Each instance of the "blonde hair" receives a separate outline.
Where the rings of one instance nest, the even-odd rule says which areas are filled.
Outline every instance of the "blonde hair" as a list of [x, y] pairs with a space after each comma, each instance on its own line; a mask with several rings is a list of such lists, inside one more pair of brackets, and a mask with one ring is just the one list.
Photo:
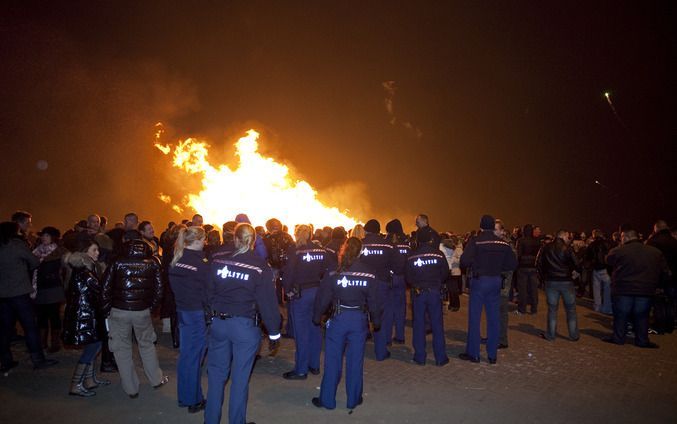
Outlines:
[[235, 228], [234, 233], [234, 237], [233, 241], [236, 249], [233, 254], [233, 256], [245, 253], [253, 249], [257, 237], [256, 232], [253, 226], [249, 224], [245, 223], [239, 223]]
[[175, 266], [178, 261], [182, 258], [184, 250], [187, 245], [191, 245], [194, 241], [199, 240], [203, 240], [206, 235], [204, 230], [202, 227], [194, 226], [189, 227], [180, 229], [174, 247], [174, 254], [173, 258], [171, 262], [171, 266]]
[[361, 240], [365, 238], [366, 233], [363, 225], [359, 224], [357, 224], [352, 230], [350, 235], [351, 237], [355, 237]]
[[310, 239], [311, 233], [312, 231], [310, 226], [306, 225], [298, 225], [295, 230], [295, 238], [297, 247], [302, 246], [307, 244]]

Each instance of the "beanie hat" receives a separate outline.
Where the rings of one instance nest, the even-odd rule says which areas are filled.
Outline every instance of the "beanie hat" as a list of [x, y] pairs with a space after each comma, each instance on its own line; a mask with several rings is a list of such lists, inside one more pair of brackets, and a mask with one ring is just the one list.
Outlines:
[[364, 226], [365, 232], [369, 233], [373, 233], [377, 234], [380, 233], [380, 224], [377, 220], [373, 219], [369, 219]]
[[480, 228], [483, 230], [494, 230], [495, 228], [495, 219], [490, 215], [483, 215], [480, 222]]

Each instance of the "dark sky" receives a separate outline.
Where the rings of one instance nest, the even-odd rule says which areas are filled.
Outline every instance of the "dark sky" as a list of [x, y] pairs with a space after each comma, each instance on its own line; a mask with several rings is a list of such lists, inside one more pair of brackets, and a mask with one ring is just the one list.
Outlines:
[[[464, 231], [477, 227], [481, 214], [492, 213], [510, 225], [534, 222], [553, 232], [557, 227], [588, 230], [595, 225], [608, 229], [627, 221], [645, 230], [660, 216], [677, 223], [675, 139], [675, 2], [582, 2], [475, 2], [442, 5], [406, 2], [308, 2], [282, 6], [281, 2], [213, 2], [173, 8], [166, 2], [85, 2], [6, 3], [0, 16], [0, 138], [3, 187], [0, 193], [0, 213], [6, 218], [15, 208], [32, 210], [37, 225], [55, 224], [63, 227], [95, 210], [117, 220], [130, 209], [163, 225], [169, 219], [181, 218], [156, 199], [158, 191], [180, 193], [191, 184], [171, 176], [165, 161], [152, 146], [153, 124], [161, 120], [168, 127], [168, 139], [204, 135], [218, 148], [226, 148], [251, 126], [263, 131], [263, 151], [287, 162], [327, 198], [341, 198], [340, 206], [383, 219], [398, 217], [410, 228], [415, 213], [428, 212], [436, 229]], [[395, 81], [391, 115], [386, 107], [386, 81]], [[602, 95], [610, 89], [618, 119]], [[37, 160], [48, 161], [47, 171], [36, 168]], [[344, 192], [361, 192], [346, 203]]]

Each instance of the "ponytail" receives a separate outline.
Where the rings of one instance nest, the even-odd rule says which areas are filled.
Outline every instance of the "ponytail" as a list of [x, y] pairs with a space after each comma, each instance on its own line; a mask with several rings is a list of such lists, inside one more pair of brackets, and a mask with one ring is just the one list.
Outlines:
[[233, 241], [236, 249], [233, 253], [233, 257], [247, 252], [253, 249], [255, 243], [256, 237], [256, 232], [253, 226], [249, 224], [245, 223], [241, 223], [236, 226], [234, 233], [234, 237]]
[[174, 246], [174, 255], [171, 264], [172, 267], [175, 266], [182, 257], [186, 246], [190, 246], [194, 241], [204, 239], [206, 235], [204, 229], [201, 227], [194, 226], [196, 227], [185, 227], [180, 229]]
[[297, 247], [305, 246], [310, 240], [312, 230], [311, 230], [310, 226], [306, 225], [298, 225], [295, 230], [295, 238]]
[[362, 243], [360, 239], [356, 237], [350, 237], [345, 241], [340, 250], [339, 257], [339, 265], [337, 271], [339, 273], [343, 272], [349, 268], [360, 256], [362, 247]]

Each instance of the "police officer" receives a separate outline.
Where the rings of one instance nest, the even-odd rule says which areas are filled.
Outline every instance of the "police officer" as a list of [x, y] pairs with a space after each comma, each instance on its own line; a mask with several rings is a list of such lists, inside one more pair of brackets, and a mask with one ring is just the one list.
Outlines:
[[[404, 330], [406, 318], [406, 283], [403, 268], [401, 272], [393, 274], [392, 279], [393, 303], [393, 318], [392, 320], [395, 332], [395, 337], [391, 340], [396, 344], [404, 344], [405, 340]], [[386, 224], [386, 240], [396, 248], [404, 262], [410, 256], [411, 250], [408, 237], [404, 234], [401, 222], [397, 218]], [[392, 333], [392, 328], [382, 328], [386, 333], [386, 343], [390, 344]]]
[[347, 236], [346, 230], [340, 226], [336, 227], [332, 230], [331, 238], [329, 242], [324, 248], [328, 252], [329, 264], [330, 262], [329, 269], [332, 270], [336, 270], [338, 266], [338, 255], [343, 244], [345, 243]]
[[412, 288], [413, 318], [413, 340], [414, 354], [413, 361], [420, 365], [425, 365], [426, 357], [426, 346], [425, 317], [427, 312], [429, 317], [433, 336], [433, 347], [436, 365], [443, 366], [449, 363], [446, 350], [442, 311], [442, 287], [450, 276], [448, 264], [444, 255], [438, 248], [438, 244], [432, 244], [436, 241], [433, 231], [427, 227], [419, 230], [417, 234], [417, 248], [407, 260], [406, 273], [406, 279]]
[[288, 248], [288, 261], [282, 272], [285, 291], [294, 294], [290, 297], [291, 303], [290, 308], [292, 316], [295, 343], [296, 347], [294, 369], [283, 374], [284, 379], [295, 380], [305, 380], [309, 371], [315, 375], [319, 374], [320, 356], [322, 345], [322, 336], [321, 329], [312, 323], [313, 308], [320, 281], [327, 270], [328, 264], [327, 252], [311, 242], [311, 228], [307, 225], [299, 225], [295, 231], [296, 245]]
[[499, 313], [501, 288], [503, 283], [501, 273], [514, 271], [517, 265], [517, 259], [509, 243], [505, 242], [495, 235], [495, 219], [489, 215], [485, 215], [481, 218], [480, 225], [481, 231], [479, 235], [470, 239], [460, 259], [461, 268], [466, 269], [470, 278], [470, 293], [468, 335], [467, 339], [466, 352], [459, 354], [460, 359], [479, 362], [480, 338], [480, 322], [482, 309], [486, 309], [487, 333], [487, 351], [489, 363], [496, 363], [499, 338], [500, 320]]
[[173, 258], [169, 265], [168, 276], [176, 304], [180, 342], [180, 354], [177, 363], [177, 390], [179, 407], [188, 407], [188, 413], [196, 413], [203, 409], [205, 404], [201, 385], [201, 364], [205, 354], [207, 342], [207, 329], [205, 321], [205, 308], [207, 304], [207, 283], [210, 277], [210, 269], [203, 251], [206, 235], [202, 227], [195, 226], [180, 229], [175, 245]]
[[258, 326], [257, 307], [269, 332], [269, 349], [274, 350], [279, 342], [280, 317], [274, 289], [272, 272], [265, 259], [253, 253], [256, 237], [255, 229], [249, 224], [241, 223], [234, 229], [234, 251], [231, 257], [213, 257], [211, 267], [211, 274], [208, 293], [213, 318], [210, 327], [208, 371], [208, 392], [205, 413], [205, 424], [220, 423], [225, 384], [230, 375], [231, 383], [228, 415], [230, 423], [245, 423], [249, 380], [254, 360], [260, 344], [261, 332]]
[[357, 237], [351, 237], [344, 243], [339, 256], [340, 265], [337, 270], [327, 274], [322, 281], [317, 297], [313, 315], [313, 322], [318, 326], [322, 316], [331, 305], [335, 305], [332, 316], [326, 323], [326, 338], [324, 370], [319, 397], [311, 398], [314, 406], [332, 409], [336, 408], [336, 392], [341, 376], [344, 350], [346, 357], [346, 378], [347, 408], [352, 409], [362, 403], [363, 371], [365, 345], [368, 328], [367, 308], [372, 316], [374, 331], [378, 331], [380, 312], [377, 281], [370, 268], [359, 260], [362, 242]]
[[375, 360], [382, 361], [390, 357], [390, 353], [387, 349], [387, 343], [388, 333], [392, 334], [393, 316], [393, 301], [392, 274], [401, 274], [404, 265], [402, 258], [397, 249], [380, 235], [380, 223], [374, 219], [370, 219], [364, 226], [366, 234], [362, 242], [361, 261], [371, 267], [376, 277], [380, 297], [380, 301], [383, 306], [382, 329], [374, 332]]

